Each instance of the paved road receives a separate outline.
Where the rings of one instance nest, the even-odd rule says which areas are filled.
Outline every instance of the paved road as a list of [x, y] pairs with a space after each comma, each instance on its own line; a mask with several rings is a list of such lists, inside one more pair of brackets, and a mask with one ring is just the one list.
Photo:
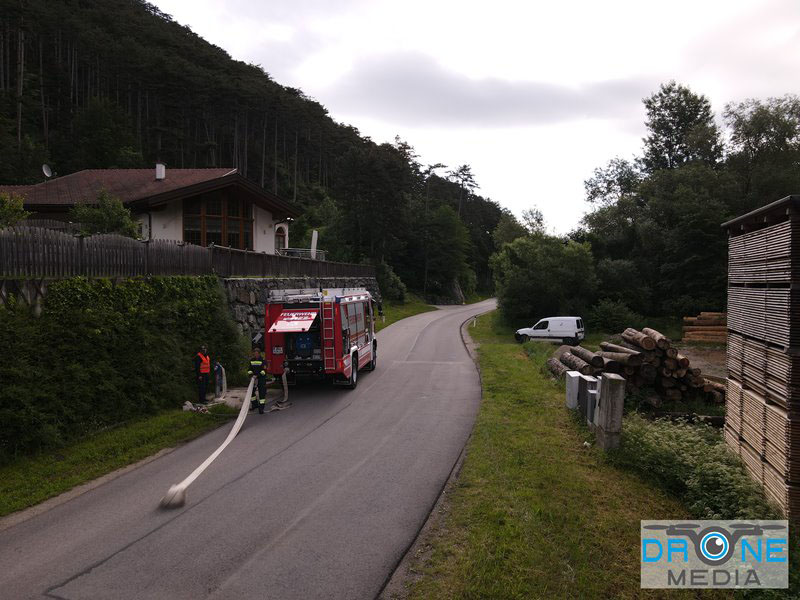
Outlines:
[[222, 442], [229, 428], [222, 428], [45, 513], [0, 532], [0, 596], [4, 598], [136, 599], [263, 598], [374, 598], [420, 528], [446, 480], [472, 428], [480, 398], [478, 374], [460, 340], [459, 325], [470, 316], [494, 307], [493, 300], [464, 307], [452, 307], [403, 320], [380, 332], [378, 370], [363, 374], [355, 391], [317, 386], [293, 389], [291, 410], [249, 416], [238, 438], [188, 491], [188, 502], [183, 509], [164, 511], [156, 506], [169, 485], [182, 479]]

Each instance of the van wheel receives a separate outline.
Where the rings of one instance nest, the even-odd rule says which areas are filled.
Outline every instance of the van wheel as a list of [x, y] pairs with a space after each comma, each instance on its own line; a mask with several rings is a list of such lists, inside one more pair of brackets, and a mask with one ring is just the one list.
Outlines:
[[572, 346], [577, 346], [580, 344], [580, 340], [576, 337], [572, 337], [574, 338], [565, 338], [563, 341], [564, 344]]
[[523, 334], [518, 336], [518, 340], [520, 343], [524, 343], [530, 340], [530, 337], [527, 335]]

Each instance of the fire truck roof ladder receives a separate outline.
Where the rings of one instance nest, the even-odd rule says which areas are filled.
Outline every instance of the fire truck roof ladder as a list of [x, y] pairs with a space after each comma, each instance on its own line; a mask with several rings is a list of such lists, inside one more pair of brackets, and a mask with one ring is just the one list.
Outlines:
[[335, 363], [334, 332], [334, 302], [322, 302], [322, 326], [323, 340], [324, 362], [324, 368], [326, 372], [334, 371], [336, 367]]

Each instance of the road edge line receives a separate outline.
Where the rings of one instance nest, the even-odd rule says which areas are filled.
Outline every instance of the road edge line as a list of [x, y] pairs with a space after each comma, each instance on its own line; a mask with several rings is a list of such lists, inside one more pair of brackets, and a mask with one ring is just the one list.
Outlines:
[[[424, 544], [433, 528], [440, 524], [447, 512], [444, 506], [446, 500], [460, 474], [466, 454], [466, 449], [471, 439], [475, 426], [470, 433], [438, 495], [421, 526], [376, 595], [376, 600], [404, 600], [408, 598], [408, 583], [420, 577], [419, 573], [413, 573], [410, 568], [415, 558], [425, 551]], [[467, 331], [469, 324], [475, 319], [496, 310], [497, 307], [469, 317], [460, 325], [460, 333], [463, 344], [474, 364], [479, 378], [481, 401], [483, 401], [482, 384], [482, 377], [476, 350], [477, 346]]]

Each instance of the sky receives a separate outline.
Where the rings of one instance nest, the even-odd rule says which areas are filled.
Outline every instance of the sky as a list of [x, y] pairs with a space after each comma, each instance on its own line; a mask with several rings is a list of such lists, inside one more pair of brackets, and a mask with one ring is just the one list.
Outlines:
[[482, 196], [490, 197], [519, 216], [527, 208], [539, 207], [550, 230], [563, 234], [574, 228], [590, 207], [584, 202], [584, 180], [614, 157], [633, 158], [641, 153], [645, 115], [642, 100], [673, 79], [708, 97], [721, 122], [726, 103], [796, 93], [800, 66], [800, 3], [796, 0], [674, 0], [668, 3], [639, 0], [570, 1], [360, 0], [268, 2], [253, 0], [154, 0], [160, 9], [239, 60], [261, 65], [280, 84], [298, 88], [324, 105], [336, 121], [352, 125], [380, 144], [399, 136], [415, 148], [423, 164], [471, 165]]

